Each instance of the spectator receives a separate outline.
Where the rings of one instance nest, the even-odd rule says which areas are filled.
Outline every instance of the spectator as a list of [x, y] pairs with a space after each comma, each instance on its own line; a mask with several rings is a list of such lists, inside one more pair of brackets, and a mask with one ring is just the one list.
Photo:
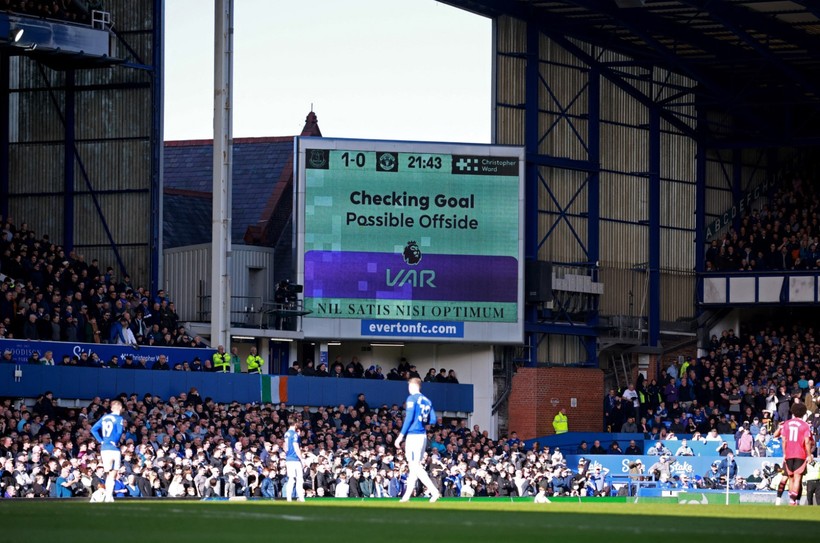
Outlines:
[[643, 451], [641, 447], [637, 445], [636, 440], [630, 440], [629, 445], [625, 451], [626, 456], [631, 456], [642, 455]]
[[592, 447], [590, 449], [590, 454], [594, 454], [598, 455], [601, 454], [607, 454], [607, 450], [602, 446], [600, 440], [594, 440], [593, 443]]
[[171, 369], [167, 362], [167, 358], [164, 354], [160, 354], [157, 360], [152, 367], [153, 370], [167, 371]]
[[558, 411], [553, 420], [552, 424], [555, 434], [560, 434], [568, 432], [568, 419], [566, 415], [566, 408], [562, 407]]
[[675, 456], [694, 456], [694, 452], [692, 448], [688, 444], [688, 439], [683, 439], [679, 448], [675, 451]]
[[647, 450], [646, 454], [652, 456], [671, 456], [672, 454], [670, 450], [664, 445], [662, 441], [657, 441]]
[[736, 478], [738, 466], [734, 458], [734, 455], [730, 450], [727, 455], [720, 461], [718, 468], [718, 472], [720, 477], [727, 477], [731, 480]]
[[634, 416], [630, 416], [627, 420], [621, 427], [620, 432], [623, 433], [638, 433], [639, 431], [637, 424], [636, 425]]
[[[246, 360], [247, 372], [250, 374], [261, 374], [264, 363], [262, 357], [258, 356], [256, 346], [251, 346], [249, 355]], [[315, 373], [312, 368], [312, 360], [307, 362], [311, 365], [310, 369], [311, 373]], [[236, 357], [237, 362], [239, 360], [238, 353]], [[231, 349], [233, 354], [235, 348], [235, 347]], [[236, 363], [233, 364], [236, 368]]]

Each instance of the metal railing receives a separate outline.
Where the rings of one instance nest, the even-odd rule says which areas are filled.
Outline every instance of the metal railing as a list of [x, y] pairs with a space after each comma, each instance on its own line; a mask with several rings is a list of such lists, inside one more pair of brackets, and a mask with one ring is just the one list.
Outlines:
[[[232, 296], [230, 304], [230, 325], [236, 327], [266, 329], [275, 329], [295, 331], [301, 329], [300, 317], [310, 312], [305, 311], [301, 300], [284, 303], [279, 303], [272, 301], [265, 301], [262, 297], [242, 296]], [[199, 306], [198, 317], [201, 322], [209, 322], [211, 318], [211, 295], [200, 295], [199, 300]]]

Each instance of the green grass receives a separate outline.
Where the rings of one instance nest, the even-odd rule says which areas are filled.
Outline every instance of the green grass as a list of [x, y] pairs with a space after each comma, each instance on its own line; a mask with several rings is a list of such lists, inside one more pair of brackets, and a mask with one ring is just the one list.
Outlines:
[[752, 542], [802, 540], [820, 530], [820, 508], [761, 505], [713, 506], [665, 504], [579, 503], [444, 502], [399, 504], [395, 501], [320, 501], [303, 504], [276, 502], [209, 502], [141, 501], [101, 504], [73, 501], [21, 501], [0, 501], [0, 542], [117, 543], [143, 542], [204, 543], [303, 542], [470, 542], [527, 542], [616, 543], [637, 541], [702, 543], [735, 541]]

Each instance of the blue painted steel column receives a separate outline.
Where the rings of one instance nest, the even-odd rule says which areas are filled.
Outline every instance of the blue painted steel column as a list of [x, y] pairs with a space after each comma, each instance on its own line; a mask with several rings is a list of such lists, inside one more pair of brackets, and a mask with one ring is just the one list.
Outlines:
[[152, 69], [151, 73], [152, 85], [152, 124], [150, 144], [151, 148], [151, 170], [150, 193], [151, 211], [149, 249], [150, 268], [149, 273], [150, 288], [153, 293], [162, 288], [161, 278], [162, 246], [162, 226], [163, 156], [164, 142], [163, 119], [164, 113], [163, 108], [164, 76], [163, 62], [164, 56], [164, 0], [154, 0], [152, 23], [153, 32], [152, 39]]
[[76, 125], [75, 116], [75, 70], [66, 70], [65, 75], [64, 120], [64, 182], [63, 205], [63, 245], [67, 253], [74, 248], [74, 219], [75, 203], [74, 199], [75, 185], [75, 129]]
[[649, 108], [649, 176], [648, 180], [649, 206], [649, 249], [649, 264], [648, 269], [649, 277], [648, 310], [649, 314], [648, 333], [648, 346], [655, 347], [659, 345], [660, 329], [660, 171], [661, 153], [660, 130], [660, 107], [653, 103]]
[[[705, 269], [706, 235], [706, 202], [707, 172], [707, 154], [708, 150], [704, 142], [706, 138], [704, 133], [706, 125], [706, 113], [699, 107], [698, 112], [698, 131], [699, 136], [696, 142], [697, 147], [696, 158], [696, 197], [695, 220], [695, 241], [696, 247], [695, 251], [696, 273], [702, 273]], [[703, 303], [703, 280], [701, 276], [696, 282], [696, 293], [698, 302]]]
[[[598, 281], [598, 262], [600, 258], [600, 72], [596, 67], [592, 67], [588, 74], [587, 103], [588, 125], [588, 158], [590, 165], [587, 186], [587, 246], [588, 256], [592, 269], [593, 280]], [[597, 336], [586, 336], [584, 340], [590, 366], [598, 364]], [[599, 319], [598, 306], [598, 299], [594, 296], [595, 302], [588, 314], [587, 325], [593, 328], [597, 327]]]
[[525, 256], [527, 260], [538, 260], [539, 231], [538, 224], [539, 192], [538, 165], [529, 158], [538, 154], [538, 142], [540, 137], [538, 104], [539, 100], [539, 38], [540, 34], [535, 24], [527, 24], [527, 45], [525, 79], [525, 148], [527, 159], [526, 171], [525, 236]]
[[[531, 22], [527, 24], [527, 43], [525, 77], [525, 150], [527, 159], [525, 179], [525, 260], [530, 261], [538, 260], [539, 232], [539, 174], [538, 165], [530, 158], [538, 154], [538, 145], [540, 134], [538, 105], [540, 84], [539, 71], [539, 45], [540, 33], [537, 25]], [[527, 366], [537, 365], [537, 342], [535, 338], [536, 332], [529, 332], [529, 360]], [[527, 323], [538, 323], [538, 307], [534, 303], [526, 306], [525, 317]]]
[[8, 52], [1, 52], [0, 57], [0, 214], [5, 220], [9, 214], [10, 180], [10, 133], [10, 108], [9, 104], [10, 94], [9, 88], [10, 82], [10, 60]]

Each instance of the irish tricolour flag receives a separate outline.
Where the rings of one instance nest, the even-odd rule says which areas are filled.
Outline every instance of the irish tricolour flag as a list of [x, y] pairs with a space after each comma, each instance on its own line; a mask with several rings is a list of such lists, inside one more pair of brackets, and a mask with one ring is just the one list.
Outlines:
[[287, 376], [281, 376], [261, 375], [261, 402], [274, 403], [287, 402], [288, 397], [287, 392]]

